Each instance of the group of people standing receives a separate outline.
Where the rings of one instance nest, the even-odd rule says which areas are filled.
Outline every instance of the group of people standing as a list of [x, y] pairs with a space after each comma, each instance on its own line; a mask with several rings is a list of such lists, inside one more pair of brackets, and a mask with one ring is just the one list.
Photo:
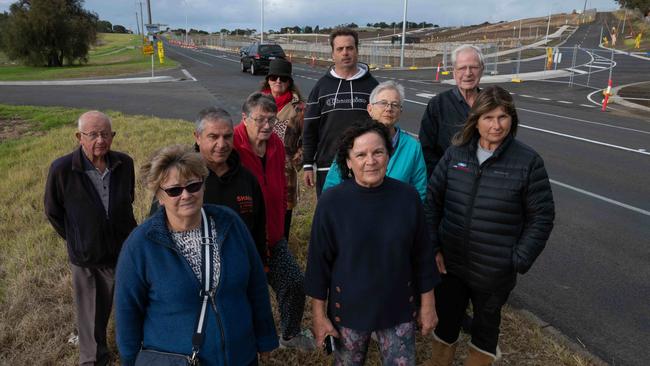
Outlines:
[[[194, 146], [177, 145], [161, 148], [140, 168], [139, 179], [155, 195], [150, 217], [138, 226], [132, 213], [136, 172], [130, 156], [109, 150], [114, 136], [109, 117], [98, 111], [85, 112], [78, 120], [79, 149], [53, 162], [46, 182], [45, 207], [48, 219], [67, 244], [72, 269], [81, 365], [107, 365], [106, 329], [115, 293], [117, 343], [123, 365], [173, 364], [171, 360], [204, 365], [255, 365], [278, 346], [309, 351], [333, 341], [334, 365], [364, 365], [371, 338], [377, 339], [383, 364], [415, 365], [415, 333], [433, 334], [431, 365], [452, 365], [465, 310], [472, 301], [471, 346], [465, 365], [489, 365], [499, 357], [498, 342], [501, 309], [515, 285], [517, 273], [525, 273], [543, 249], [553, 226], [554, 207], [550, 184], [540, 155], [515, 138], [518, 120], [511, 95], [501, 87], [478, 88], [484, 65], [480, 49], [465, 44], [453, 52], [455, 87], [431, 99], [422, 119], [419, 140], [398, 127], [404, 99], [404, 87], [392, 81], [378, 83], [364, 64], [358, 62], [358, 35], [351, 29], [338, 29], [329, 36], [334, 64], [316, 84], [305, 102], [293, 80], [290, 61], [273, 59], [262, 87], [245, 100], [238, 126], [224, 109], [211, 107], [200, 112], [195, 123]], [[312, 224], [305, 273], [287, 246], [293, 209], [298, 199], [298, 173], [302, 168], [305, 185], [316, 188], [318, 200]], [[306, 295], [312, 297], [312, 333], [301, 328]], [[274, 290], [279, 311], [279, 337], [272, 315], [268, 286]]]

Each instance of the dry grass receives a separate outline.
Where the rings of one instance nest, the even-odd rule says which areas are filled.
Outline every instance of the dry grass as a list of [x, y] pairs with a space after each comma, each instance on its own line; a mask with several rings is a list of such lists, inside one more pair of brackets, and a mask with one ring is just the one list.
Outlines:
[[[43, 215], [42, 198], [48, 166], [53, 159], [71, 151], [76, 145], [73, 135], [75, 110], [67, 116], [68, 121], [64, 123], [58, 109], [30, 107], [23, 110], [10, 110], [14, 120], [32, 120], [32, 127], [61, 125], [49, 130], [46, 135], [31, 135], [15, 136], [13, 140], [0, 144], [0, 223], [0, 365], [74, 365], [78, 356], [78, 350], [66, 342], [68, 335], [74, 331], [74, 315], [71, 294], [71, 282], [64, 242], [57, 236]], [[568, 350], [550, 338], [534, 323], [507, 307], [504, 311], [501, 344], [504, 357], [497, 365], [591, 365], [590, 361]], [[190, 143], [192, 125], [184, 121], [163, 120], [112, 113], [114, 128], [118, 133], [112, 148], [132, 155], [138, 167], [155, 148], [174, 143]], [[301, 187], [301, 202], [295, 210], [290, 246], [304, 269], [308, 238], [315, 199], [313, 190]], [[331, 362], [322, 352], [310, 353], [276, 350], [267, 365], [323, 365]], [[148, 211], [151, 196], [139, 186], [135, 207], [136, 217], [141, 221]], [[428, 339], [418, 337], [418, 363], [429, 357]], [[376, 348], [372, 346], [368, 365], [379, 364]], [[308, 304], [304, 319], [304, 326], [309, 327], [310, 311]], [[465, 337], [458, 354], [466, 354]], [[58, 123], [47, 122], [49, 110]], [[0, 116], [7, 114], [7, 107], [0, 105]], [[115, 351], [112, 327], [110, 332], [111, 346]], [[461, 365], [460, 356], [455, 364]], [[40, 120], [36, 121], [33, 115], [38, 115]]]

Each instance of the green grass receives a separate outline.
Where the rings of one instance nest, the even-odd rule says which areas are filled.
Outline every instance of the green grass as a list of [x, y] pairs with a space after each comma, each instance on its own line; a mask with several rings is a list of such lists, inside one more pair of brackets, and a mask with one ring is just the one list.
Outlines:
[[[58, 237], [43, 214], [43, 192], [49, 165], [54, 159], [70, 152], [77, 146], [74, 136], [76, 116], [82, 111], [48, 107], [19, 107], [0, 105], [0, 124], [10, 127], [26, 121], [29, 130], [20, 135], [0, 142], [0, 268], [0, 365], [75, 365], [79, 350], [67, 343], [67, 336], [75, 330], [74, 309], [71, 293], [71, 279], [64, 241]], [[551, 339], [537, 325], [507, 306], [504, 310], [500, 345], [505, 357], [497, 365], [561, 365], [582, 366], [594, 364]], [[158, 119], [142, 116], [128, 116], [118, 113], [111, 113], [113, 128], [117, 133], [112, 149], [129, 153], [138, 168], [156, 148], [176, 143], [191, 143], [193, 125], [187, 121]], [[289, 245], [298, 262], [304, 269], [315, 199], [314, 190], [300, 185], [300, 204], [295, 208]], [[332, 363], [322, 352], [304, 353], [287, 350], [275, 350], [267, 365], [322, 365]], [[142, 222], [148, 210], [152, 195], [137, 185], [134, 211], [138, 222]], [[430, 352], [428, 338], [417, 336], [418, 364], [427, 359]], [[467, 337], [463, 336], [455, 365], [461, 365], [463, 356], [467, 351]], [[367, 365], [378, 365], [378, 352], [372, 346]], [[303, 325], [308, 328], [311, 319], [310, 308], [307, 304]], [[110, 347], [116, 352], [112, 324], [109, 333]]]
[[[150, 71], [151, 65], [151, 56], [143, 56], [141, 49], [142, 42], [139, 36], [130, 34], [99, 34], [97, 43], [89, 53], [89, 60], [87, 64], [58, 67], [33, 67], [16, 64], [10, 64], [5, 55], [0, 54], [0, 81], [50, 80], [84, 78], [125, 75]], [[166, 56], [164, 65], [160, 64], [156, 54], [154, 60], [154, 66], [156, 70], [172, 68], [178, 66], [177, 62]]]

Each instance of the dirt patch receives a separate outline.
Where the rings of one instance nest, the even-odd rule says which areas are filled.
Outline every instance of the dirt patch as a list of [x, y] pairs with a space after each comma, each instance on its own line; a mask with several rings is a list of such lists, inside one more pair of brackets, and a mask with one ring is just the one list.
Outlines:
[[27, 135], [32, 136], [39, 136], [45, 134], [40, 131], [34, 131], [32, 124], [26, 121], [18, 119], [0, 119], [0, 143], [9, 140], [17, 139]]

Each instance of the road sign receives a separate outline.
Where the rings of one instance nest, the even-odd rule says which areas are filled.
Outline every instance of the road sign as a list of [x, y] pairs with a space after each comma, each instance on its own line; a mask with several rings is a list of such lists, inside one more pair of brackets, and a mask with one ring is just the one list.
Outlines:
[[145, 24], [146, 29], [148, 34], [151, 34], [159, 32], [159, 24]]
[[163, 43], [162, 41], [158, 41], [157, 44], [158, 57], [159, 57], [160, 64], [164, 64], [164, 57], [165, 59], [164, 52]]
[[154, 49], [153, 45], [149, 44], [145, 44], [144, 46], [143, 44], [143, 54], [146, 55], [153, 55], [154, 53]]

